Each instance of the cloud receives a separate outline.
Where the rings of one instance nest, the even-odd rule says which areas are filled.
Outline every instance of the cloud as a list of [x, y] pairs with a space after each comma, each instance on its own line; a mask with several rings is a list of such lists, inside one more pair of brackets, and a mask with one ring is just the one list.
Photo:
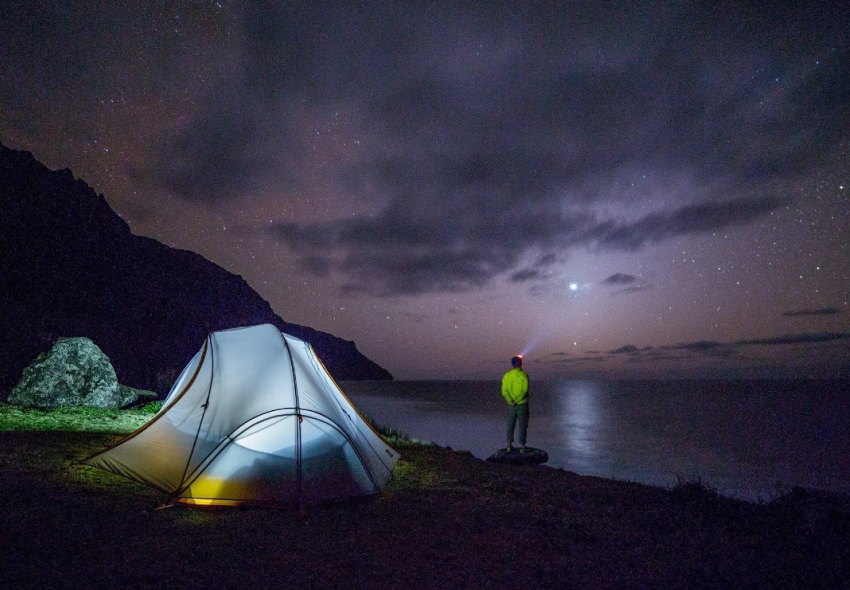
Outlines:
[[293, 185], [294, 178], [282, 171], [257, 140], [262, 134], [263, 123], [252, 118], [245, 105], [215, 103], [207, 106], [208, 110], [197, 118], [191, 126], [175, 130], [155, 147], [146, 166], [130, 169], [130, 175], [134, 181], [149, 187], [153, 186], [189, 201], [217, 203], [243, 197], [259, 189], [270, 178], [274, 177], [277, 184]]
[[[786, 34], [799, 34], [792, 22], [773, 21], [756, 54], [749, 43], [726, 33], [742, 15], [732, 8], [719, 23], [712, 11], [708, 26], [694, 29], [687, 23], [706, 20], [701, 7], [658, 3], [625, 20], [618, 9], [595, 3], [558, 11], [542, 5], [517, 9], [497, 3], [470, 3], [434, 10], [425, 4], [370, 3], [328, 10], [306, 2], [238, 9], [230, 36], [222, 38], [237, 59], [215, 70], [215, 90], [201, 99], [190, 120], [170, 128], [135, 177], [191, 201], [213, 204], [252, 197], [257, 191], [295, 200], [305, 215], [288, 214], [270, 233], [291, 249], [306, 274], [336, 274], [344, 291], [389, 296], [479, 289], [501, 274], [518, 283], [545, 280], [544, 267], [579, 249], [634, 252], [665, 240], [741, 226], [759, 220], [789, 202], [774, 191], [781, 180], [805, 178], [819, 155], [830, 153], [846, 118], [834, 96], [843, 92], [839, 66], [800, 67], [779, 86], [773, 76], [754, 76], [748, 64], [771, 52], [787, 55]], [[824, 92], [833, 108], [812, 108], [798, 98], [811, 92]], [[832, 35], [837, 25], [824, 14], [806, 14]], [[307, 198], [319, 180], [323, 182], [321, 199]], [[370, 202], [369, 211], [352, 210], [351, 202]], [[666, 25], [647, 34], [649, 22]], [[529, 257], [539, 257], [540, 265], [527, 267]]]
[[[540, 257], [538, 261], [531, 267], [522, 269], [514, 272], [509, 276], [512, 282], [520, 283], [530, 281], [540, 281], [552, 278], [553, 274], [549, 271], [549, 267], [557, 261], [557, 255], [549, 253]], [[537, 290], [532, 286], [532, 295]]]
[[513, 282], [519, 282], [517, 283], [525, 282], [531, 280], [540, 278], [540, 273], [538, 270], [530, 269], [524, 269], [511, 274], [510, 279]]
[[[430, 292], [457, 292], [485, 286], [491, 279], [516, 267], [522, 254], [528, 251], [566, 250], [597, 245], [610, 250], [632, 250], [641, 248], [647, 243], [691, 233], [699, 233], [755, 219], [779, 206], [780, 202], [773, 199], [685, 207], [667, 214], [652, 214], [630, 224], [597, 221], [588, 213], [557, 214], [550, 211], [522, 212], [523, 224], [517, 224], [513, 216], [501, 214], [497, 211], [470, 207], [469, 203], [445, 203], [442, 207], [426, 210], [401, 198], [379, 215], [312, 224], [278, 223], [266, 229], [303, 260], [309, 260], [312, 266], [331, 267], [346, 277], [346, 291], [383, 295], [411, 295]], [[526, 269], [514, 273], [511, 278], [515, 283], [541, 278], [538, 270]], [[418, 208], [420, 215], [410, 214]]]
[[692, 355], [675, 355], [663, 353], [659, 351], [653, 351], [646, 354], [640, 354], [630, 355], [625, 362], [630, 364], [647, 363], [658, 363], [668, 361], [676, 361], [678, 362], [692, 359]]
[[[626, 345], [608, 352], [608, 356], [626, 354], [630, 362], [644, 362], [674, 360], [684, 360], [701, 357], [732, 359], [746, 359], [740, 349], [744, 347], [772, 346], [798, 344], [820, 344], [846, 340], [850, 340], [850, 332], [825, 332], [821, 333], [808, 333], [793, 335], [786, 335], [760, 339], [741, 340], [733, 342], [721, 342], [706, 340], [655, 347], [649, 346], [641, 348], [635, 345]], [[675, 354], [680, 351], [689, 353], [685, 355]]]
[[605, 362], [610, 357], [598, 356], [591, 357], [575, 357], [571, 358], [561, 357], [553, 359], [539, 361], [540, 364], [558, 366], [583, 364], [584, 363], [598, 363]]
[[789, 311], [782, 314], [783, 316], [788, 317], [819, 316], [824, 316], [835, 315], [841, 313], [839, 309], [832, 307], [825, 307], [827, 308], [815, 309], [808, 309]]
[[323, 35], [303, 33], [310, 28], [314, 34], [325, 17], [318, 11], [284, 3], [276, 6], [259, 4], [237, 9], [227, 45], [221, 46], [221, 68], [204, 66], [204, 75], [211, 78], [213, 91], [192, 106], [193, 117], [172, 126], [150, 148], [150, 157], [146, 163], [131, 170], [133, 180], [148, 187], [155, 187], [193, 202], [216, 204], [250, 197], [271, 183], [277, 188], [295, 189], [301, 182], [292, 168], [298, 154], [306, 150], [298, 126], [304, 110], [294, 106], [293, 101], [307, 92], [308, 82], [315, 73]]
[[641, 349], [634, 345], [625, 345], [609, 352], [609, 354], [632, 354], [640, 351]]
[[652, 285], [645, 284], [647, 285], [635, 285], [618, 290], [612, 293], [612, 297], [613, 296], [624, 294], [629, 294], [641, 292], [651, 289]]
[[628, 274], [621, 273], [617, 273], [608, 277], [602, 281], [602, 284], [607, 285], [625, 285], [633, 283], [639, 279], [636, 276]]
[[727, 345], [720, 342], [703, 340], [704, 341], [699, 341], [690, 343], [680, 344], [674, 346], [660, 347], [666, 349], [672, 349], [689, 350], [702, 351], [713, 350]]
[[728, 358], [733, 357], [740, 356], [734, 345], [713, 341], [702, 340], [704, 341], [681, 344], [670, 347], [661, 347], [665, 349], [684, 350], [694, 352], [704, 356]]
[[673, 211], [648, 215], [635, 223], [618, 223], [612, 220], [600, 224], [592, 230], [595, 241], [601, 249], [630, 251], [639, 250], [647, 244], [685, 235], [701, 233], [747, 223], [759, 218], [789, 203], [787, 199], [769, 196], [755, 199], [741, 199], [720, 203], [708, 203], [683, 207]]
[[[650, 365], [658, 363], [675, 363], [682, 367], [720, 368], [729, 375], [742, 374], [774, 378], [778, 376], [798, 376], [802, 374], [845, 375], [840, 367], [846, 363], [846, 348], [845, 344], [829, 345], [850, 340], [850, 332], [824, 332], [777, 336], [768, 338], [741, 340], [733, 342], [721, 342], [706, 340], [661, 346], [640, 348], [634, 345], [627, 345], [607, 353], [607, 358], [612, 359], [621, 356], [621, 362], [631, 365]], [[784, 345], [817, 347], [806, 353], [797, 348], [784, 352], [774, 349]], [[817, 371], [829, 366], [839, 367], [834, 371], [829, 369], [825, 374]]]
[[850, 332], [843, 332], [839, 333], [829, 332], [824, 332], [820, 333], [809, 333], [793, 335], [786, 335], [763, 339], [739, 340], [735, 344], [743, 346], [762, 345], [769, 346], [778, 345], [808, 343], [823, 343], [850, 339]]

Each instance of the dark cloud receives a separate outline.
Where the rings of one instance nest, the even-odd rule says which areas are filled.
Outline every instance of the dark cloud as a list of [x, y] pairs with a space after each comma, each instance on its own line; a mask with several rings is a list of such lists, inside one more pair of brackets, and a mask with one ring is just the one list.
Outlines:
[[809, 309], [789, 311], [782, 314], [783, 316], [788, 317], [822, 316], [835, 315], [841, 313], [839, 309], [832, 307], [825, 307], [827, 308], [815, 309]]
[[[552, 278], [553, 274], [549, 271], [549, 267], [557, 261], [557, 255], [549, 253], [542, 256], [539, 259], [532, 267], [521, 269], [510, 274], [510, 278], [511, 282], [520, 283], [530, 281], [541, 281]], [[531, 293], [534, 295], [539, 293], [537, 286], [532, 286]]]
[[704, 340], [695, 342], [658, 347], [665, 350], [687, 350], [713, 356], [730, 356], [735, 354], [735, 348], [747, 346], [769, 346], [789, 344], [823, 343], [841, 340], [850, 339], [850, 333], [836, 333], [827, 332], [823, 333], [812, 333], [792, 335], [786, 335], [762, 339], [741, 340], [729, 343]]
[[703, 351], [712, 350], [726, 346], [728, 346], [720, 342], [703, 340], [696, 342], [680, 344], [672, 346], [659, 347], [665, 349], [673, 349], [686, 350]]
[[[427, 5], [341, 4], [334, 11], [311, 4], [245, 8], [237, 15], [239, 67], [220, 71], [220, 90], [202, 104], [197, 116], [162, 141], [146, 170], [138, 174], [187, 199], [218, 202], [269, 187], [285, 193], [304, 193], [313, 181], [293, 163], [312, 148], [304, 137], [314, 133], [309, 114], [358, 113], [352, 132], [370, 140], [352, 158], [329, 164], [329, 179], [339, 186], [339, 199], [379, 197], [387, 206], [370, 217], [279, 226], [274, 233], [302, 258], [321, 249], [324, 263], [307, 266], [339, 272], [348, 290], [387, 295], [473, 289], [506, 272], [519, 282], [546, 278], [540, 267], [516, 268], [532, 252], [548, 265], [575, 247], [629, 252], [668, 239], [751, 223], [788, 202], [784, 197], [768, 196], [780, 177], [802, 177], [814, 151], [828, 152], [843, 119], [838, 110], [806, 108], [792, 98], [807, 88], [841, 94], [837, 73], [823, 65], [817, 79], [807, 69], [783, 80], [730, 65], [721, 69], [705, 56], [716, 54], [722, 64], [737, 64], [753, 51], [731, 10], [720, 22], [712, 10], [707, 28], [689, 26], [706, 17], [701, 8], [659, 3], [623, 20], [620, 10], [595, 4], [563, 11], [541, 6], [518, 9], [486, 3], [431, 9]], [[797, 29], [780, 21], [758, 40], [765, 53], [786, 51], [786, 34]], [[667, 200], [661, 210], [646, 208], [645, 196], [661, 191]], [[633, 191], [611, 188], [632, 185], [639, 171], [649, 171], [651, 179]], [[811, 129], [811, 139], [801, 138], [797, 128]]]
[[292, 104], [296, 97], [310, 97], [308, 81], [322, 69], [317, 67], [321, 45], [327, 43], [330, 11], [326, 14], [291, 2], [274, 6], [261, 3], [238, 10], [229, 30], [230, 50], [239, 57], [239, 67], [223, 71], [207, 70], [207, 75], [215, 78], [215, 91], [200, 104], [191, 120], [171, 130], [154, 145], [146, 165], [130, 171], [136, 182], [155, 186], [190, 201], [216, 203], [248, 197], [271, 182], [278, 189], [294, 189], [298, 185], [292, 167], [296, 155], [305, 150], [296, 128], [301, 110]]
[[639, 281], [638, 277], [630, 274], [620, 273], [616, 273], [603, 280], [601, 284], [609, 286], [617, 286], [630, 285], [630, 286], [617, 290], [612, 293], [612, 296], [641, 292], [651, 288], [651, 285], [647, 284], [634, 284]]
[[771, 197], [764, 197], [756, 199], [742, 199], [720, 203], [710, 203], [683, 207], [673, 211], [649, 215], [634, 223], [618, 223], [612, 220], [600, 224], [593, 229], [594, 239], [601, 249], [616, 250], [638, 250], [647, 244], [689, 234], [703, 233], [753, 221], [790, 202], [786, 199]]
[[634, 345], [625, 345], [609, 352], [609, 354], [632, 354], [643, 350]]
[[770, 338], [743, 340], [728, 343], [706, 340], [667, 346], [638, 348], [634, 345], [627, 345], [609, 352], [607, 358], [612, 358], [616, 355], [625, 354], [625, 362], [631, 364], [649, 364], [669, 361], [679, 363], [694, 363], [704, 361], [715, 362], [754, 362], [760, 359], [763, 363], [772, 356], [766, 351], [760, 354], [754, 351], [746, 354], [742, 348], [765, 347], [770, 348], [781, 345], [798, 345], [802, 344], [817, 345], [850, 340], [850, 332], [836, 333], [825, 332], [778, 336]]
[[[32, 141], [50, 165], [72, 166], [138, 224], [133, 231], [197, 251], [248, 279], [285, 315], [359, 338], [363, 349], [399, 360], [411, 350], [412, 334], [403, 328], [421, 320], [423, 331], [440, 327], [421, 318], [419, 301], [395, 301], [385, 323], [363, 322], [360, 313], [389, 303], [358, 300], [346, 314], [336, 313], [339, 292], [388, 296], [474, 291], [491, 285], [482, 313], [502, 314], [519, 290], [546, 297], [523, 309], [516, 321], [549, 323], [553, 339], [566, 324], [579, 342], [598, 332], [602, 351], [617, 346], [615, 332], [596, 330], [618, 301], [581, 289], [570, 300], [566, 280], [586, 281], [596, 267], [640, 271], [640, 276], [619, 272], [602, 281], [610, 295], [638, 294], [656, 285], [654, 308], [668, 308], [661, 323], [655, 313], [633, 314], [626, 339], [645, 342], [668, 339], [670, 321], [691, 335], [699, 325], [697, 308], [709, 302], [725, 312], [741, 338], [783, 333], [783, 317], [834, 316], [838, 308], [792, 309], [786, 303], [814, 263], [822, 266], [814, 285], [824, 304], [844, 301], [846, 195], [835, 189], [845, 181], [850, 108], [849, 3], [697, 3], [666, 0], [650, 3], [367, 2], [165, 3], [156, 11], [140, 3], [119, 3], [107, 12], [97, 2], [0, 1], [0, 105], [0, 132], [18, 146]], [[825, 333], [723, 343], [706, 341], [648, 350], [631, 345], [601, 355], [615, 363], [687, 358], [709, 362], [732, 351], [790, 357], [806, 346], [816, 353], [846, 350], [844, 335]], [[435, 308], [444, 310], [461, 320], [475, 303], [448, 296]], [[400, 363], [417, 375], [426, 364], [417, 353]], [[490, 324], [456, 321], [476, 335]], [[451, 371], [440, 349], [435, 371]], [[667, 242], [646, 257], [630, 254]], [[387, 345], [389, 336], [408, 339], [400, 346]]]
[[694, 359], [692, 355], [676, 355], [667, 353], [663, 353], [659, 351], [653, 351], [646, 354], [637, 354], [629, 355], [625, 362], [632, 364], [649, 363], [657, 363], [669, 361], [680, 362]]
[[735, 345], [713, 341], [703, 340], [703, 341], [681, 344], [673, 346], [659, 348], [670, 350], [684, 350], [694, 352], [704, 356], [726, 358], [738, 356]]
[[628, 274], [621, 273], [617, 273], [608, 277], [602, 281], [602, 284], [607, 285], [625, 285], [633, 283], [639, 279], [636, 276]]
[[519, 283], [540, 278], [540, 272], [536, 270], [532, 269], [526, 269], [515, 272], [511, 274], [510, 279], [513, 282], [517, 282]]
[[300, 262], [303, 267], [315, 276], [322, 277], [329, 275], [332, 267], [328, 260], [320, 256], [305, 255], [301, 258]]
[[835, 333], [831, 332], [824, 332], [822, 333], [810, 333], [794, 335], [787, 335], [763, 339], [741, 340], [734, 344], [745, 346], [756, 345], [767, 345], [765, 346], [792, 344], [809, 343], [823, 343], [850, 339], [850, 332]]
[[[635, 250], [648, 243], [692, 233], [699, 233], [753, 220], [779, 206], [781, 201], [768, 199], [684, 207], [667, 214], [651, 214], [630, 224], [609, 221], [599, 222], [589, 213], [565, 214], [542, 210], [526, 210], [517, 215], [524, 223], [517, 223], [517, 217], [489, 209], [471, 206], [470, 202], [449, 203], [429, 210], [403, 199], [390, 204], [382, 215], [312, 224], [283, 223], [271, 226], [268, 231], [291, 248], [300, 257], [312, 260], [318, 256], [348, 279], [345, 290], [380, 295], [405, 295], [444, 291], [456, 292], [481, 287], [497, 276], [516, 266], [522, 254], [530, 250], [567, 249], [582, 247], [600, 247], [610, 250]], [[540, 278], [536, 270], [520, 270], [511, 277], [514, 282], [521, 282]]]
[[660, 346], [656, 348], [649, 346], [642, 348], [632, 345], [625, 345], [619, 348], [608, 352], [609, 355], [625, 354], [639, 362], [645, 360], [682, 360], [694, 357], [691, 355], [683, 355], [670, 354], [679, 351], [683, 351], [705, 357], [726, 358], [745, 358], [740, 351], [741, 347], [762, 346], [771, 346], [793, 344], [815, 344], [826, 343], [850, 339], [850, 332], [835, 333], [827, 332], [823, 333], [812, 333], [793, 335], [787, 335], [761, 339], [741, 340], [733, 342], [721, 342], [705, 340], [673, 345]]
[[169, 137], [163, 138], [144, 168], [130, 169], [131, 179], [147, 186], [154, 186], [187, 200], [215, 203], [250, 195], [273, 177], [278, 187], [294, 186], [294, 178], [279, 167], [268, 153], [264, 153], [256, 138], [261, 136], [262, 122], [256, 121], [246, 112], [246, 106], [237, 104], [215, 104], [190, 127], [176, 131]]
[[641, 292], [651, 289], [653, 285], [633, 285], [619, 290], [612, 293], [612, 297], [613, 296], [624, 294], [629, 294]]

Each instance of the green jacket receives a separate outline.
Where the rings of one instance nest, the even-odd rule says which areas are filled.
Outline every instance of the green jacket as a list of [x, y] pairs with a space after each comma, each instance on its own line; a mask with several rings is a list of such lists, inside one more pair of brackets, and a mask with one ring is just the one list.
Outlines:
[[518, 405], [528, 403], [528, 394], [529, 382], [527, 374], [518, 367], [506, 372], [502, 380], [502, 395], [510, 405], [512, 402]]

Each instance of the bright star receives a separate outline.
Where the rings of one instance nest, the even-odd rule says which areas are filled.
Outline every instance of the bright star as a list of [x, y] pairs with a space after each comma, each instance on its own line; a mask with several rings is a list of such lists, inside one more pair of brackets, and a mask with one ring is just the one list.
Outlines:
[[578, 289], [578, 284], [573, 282], [569, 284], [569, 289], [572, 291], [577, 291]]

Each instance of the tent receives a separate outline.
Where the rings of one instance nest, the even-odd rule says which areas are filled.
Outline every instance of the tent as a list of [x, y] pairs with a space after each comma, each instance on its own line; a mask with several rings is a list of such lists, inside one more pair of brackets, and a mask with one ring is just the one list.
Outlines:
[[362, 417], [338, 387], [308, 343], [281, 332], [270, 324], [213, 332], [176, 381], [159, 412], [150, 422], [113, 446], [83, 461], [87, 465], [107, 470], [164, 491], [175, 501], [200, 505], [311, 503], [338, 500], [380, 492], [389, 480], [399, 456]]

